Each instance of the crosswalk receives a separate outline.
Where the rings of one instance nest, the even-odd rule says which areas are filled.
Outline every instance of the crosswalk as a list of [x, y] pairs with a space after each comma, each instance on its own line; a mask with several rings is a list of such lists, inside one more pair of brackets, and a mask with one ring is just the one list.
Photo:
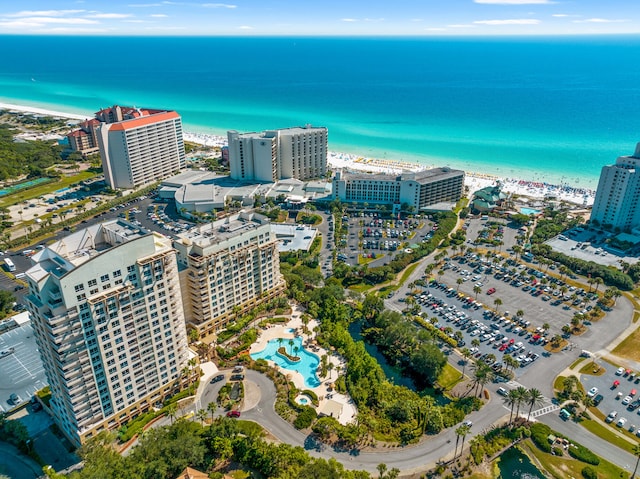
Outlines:
[[[553, 403], [551, 399], [544, 397], [543, 400], [543, 406], [540, 408], [531, 412], [531, 418], [536, 418], [556, 411], [560, 409], [558, 405]], [[505, 383], [510, 389], [514, 389], [520, 387], [525, 387], [516, 381], [512, 380]], [[528, 414], [528, 410], [526, 413], [522, 411], [522, 407], [519, 414], [525, 418]], [[506, 408], [504, 409], [510, 410], [510, 408], [505, 404], [502, 405]]]

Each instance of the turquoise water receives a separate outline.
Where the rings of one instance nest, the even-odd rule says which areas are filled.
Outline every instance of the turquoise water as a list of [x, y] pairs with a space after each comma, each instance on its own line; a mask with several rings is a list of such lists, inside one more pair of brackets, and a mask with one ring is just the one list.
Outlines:
[[[228, 129], [251, 131], [309, 124], [328, 126], [330, 149], [383, 158], [417, 161], [427, 164], [447, 164], [469, 170], [539, 181], [561, 182], [582, 187], [595, 187], [602, 165], [614, 162], [617, 156], [632, 153], [640, 135], [640, 119], [635, 109], [640, 90], [639, 36], [597, 36], [593, 37], [407, 38], [169, 37], [70, 37], [0, 36], [3, 61], [0, 70], [0, 100], [90, 115], [96, 110], [114, 104], [176, 109], [182, 115], [186, 130], [224, 134]], [[81, 45], [91, 45], [91, 50], [100, 52], [100, 61], [83, 62], [81, 75], [58, 59]], [[105, 68], [104, 65], [136, 65], [130, 68]]]
[[535, 209], [526, 207], [522, 207], [521, 209], [520, 207], [520, 213], [526, 215], [531, 215], [531, 214], [535, 215], [540, 213], [540, 210]]
[[[283, 343], [279, 343], [277, 339], [269, 340], [264, 350], [251, 354], [251, 358], [255, 360], [260, 359], [266, 359], [274, 362], [281, 368], [298, 372], [303, 376], [305, 386], [311, 388], [319, 386], [321, 382], [318, 378], [316, 372], [319, 365], [319, 360], [316, 355], [306, 350], [302, 345], [302, 337], [297, 337], [293, 339], [293, 345], [289, 345], [289, 339], [284, 339]], [[284, 356], [278, 354], [277, 349], [281, 347], [285, 347], [288, 354], [300, 356], [300, 361], [294, 363], [290, 361]], [[299, 348], [297, 352], [293, 350], [296, 346]]]
[[528, 457], [515, 447], [512, 447], [506, 451], [500, 456], [498, 465], [500, 472], [499, 479], [545, 479], [545, 476], [531, 462]]
[[36, 185], [42, 183], [50, 181], [50, 178], [44, 177], [43, 178], [39, 178], [31, 180], [14, 185], [4, 188], [0, 189], [0, 196], [2, 196], [13, 193], [17, 191], [31, 187]]

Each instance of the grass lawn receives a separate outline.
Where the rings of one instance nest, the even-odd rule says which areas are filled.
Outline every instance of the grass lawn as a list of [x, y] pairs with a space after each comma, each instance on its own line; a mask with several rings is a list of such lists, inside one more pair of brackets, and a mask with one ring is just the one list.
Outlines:
[[575, 361], [574, 361], [570, 367], [570, 369], [573, 369], [579, 364], [587, 358], [582, 357], [580, 358], [579, 358]]
[[[534, 458], [539, 465], [556, 479], [565, 479], [569, 477], [578, 478], [582, 478], [581, 470], [589, 465], [568, 456], [559, 457], [539, 450], [529, 438], [521, 443], [521, 447], [530, 457]], [[599, 478], [629, 478], [629, 473], [615, 465], [601, 458], [599, 466], [592, 466], [597, 470]]]
[[351, 291], [359, 292], [360, 293], [365, 293], [369, 291], [372, 287], [372, 286], [364, 284], [356, 284], [358, 285], [353, 285], [348, 288]]
[[[630, 453], [633, 453], [633, 444], [618, 435], [609, 427], [593, 420], [588, 420], [584, 419], [577, 424], [579, 424], [586, 429], [611, 444]], [[606, 417], [597, 408], [589, 408], [589, 414], [596, 416], [603, 421]], [[620, 432], [632, 439], [634, 436], [627, 431], [626, 428], [615, 428]]]
[[599, 376], [605, 373], [606, 369], [598, 364], [594, 361], [591, 361], [585, 365], [580, 369], [580, 373], [590, 375]]
[[559, 347], [553, 347], [551, 342], [544, 346], [544, 349], [552, 353], [556, 353], [562, 351], [562, 350], [568, 343], [568, 341], [563, 339], [558, 346]]
[[368, 264], [381, 258], [384, 255], [376, 255], [376, 257], [374, 258], [368, 258], [360, 254], [358, 256], [358, 264], [363, 264], [361, 265]]
[[97, 176], [97, 173], [88, 171], [84, 171], [72, 176], [62, 176], [59, 180], [36, 186], [32, 188], [14, 193], [0, 198], [0, 207], [6, 207], [28, 200], [49, 194], [78, 182]]
[[639, 327], [634, 331], [617, 346], [612, 352], [614, 355], [630, 359], [637, 361], [640, 361], [640, 349], [638, 346], [640, 339], [640, 327]]
[[441, 387], [447, 391], [451, 389], [462, 380], [461, 371], [460, 371], [448, 363], [446, 363], [439, 377], [438, 378], [438, 382]]
[[556, 391], [562, 391], [563, 389], [563, 382], [566, 377], [561, 375], [559, 377], [558, 375], [554, 381], [554, 382], [553, 386]]
[[419, 265], [418, 263], [414, 263], [407, 267], [402, 274], [399, 281], [399, 286], [401, 286], [415, 270]]

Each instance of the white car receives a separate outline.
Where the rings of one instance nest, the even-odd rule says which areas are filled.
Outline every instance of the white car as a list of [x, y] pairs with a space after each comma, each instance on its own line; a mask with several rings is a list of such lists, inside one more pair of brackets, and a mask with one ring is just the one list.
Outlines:
[[608, 415], [605, 421], [608, 423], [610, 423], [616, 418], [618, 414], [617, 411], [611, 411]]
[[622, 427], [626, 424], [627, 420], [626, 418], [620, 418], [616, 424], [617, 427]]
[[588, 391], [587, 396], [589, 397], [593, 397], [598, 393], [598, 389], [597, 387], [593, 387]]
[[627, 396], [622, 400], [622, 404], [624, 405], [628, 405], [632, 400], [632, 398], [631, 396]]
[[616, 371], [615, 374], [619, 376], [620, 376], [624, 373], [625, 369], [623, 367], [619, 367]]

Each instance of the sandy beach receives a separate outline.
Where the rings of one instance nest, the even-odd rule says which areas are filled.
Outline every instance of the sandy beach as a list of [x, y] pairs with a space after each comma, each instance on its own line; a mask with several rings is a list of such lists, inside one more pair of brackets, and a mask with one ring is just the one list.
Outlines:
[[[558, 185], [518, 178], [506, 178], [480, 173], [466, 171], [465, 183], [471, 193], [487, 186], [496, 185], [499, 181], [504, 192], [536, 200], [543, 200], [549, 197], [554, 197], [560, 200], [583, 206], [592, 206], [595, 196], [595, 191], [587, 188], [579, 188], [566, 184]], [[340, 152], [328, 151], [327, 162], [329, 167], [335, 169], [341, 168], [365, 172], [378, 173], [399, 174], [405, 171], [419, 171], [427, 169], [425, 165], [394, 160], [371, 158]], [[85, 120], [92, 115], [82, 115], [8, 103], [0, 102], [0, 109], [66, 118], [74, 120]], [[227, 137], [203, 133], [183, 132], [184, 140], [210, 147], [221, 147], [227, 145]]]

